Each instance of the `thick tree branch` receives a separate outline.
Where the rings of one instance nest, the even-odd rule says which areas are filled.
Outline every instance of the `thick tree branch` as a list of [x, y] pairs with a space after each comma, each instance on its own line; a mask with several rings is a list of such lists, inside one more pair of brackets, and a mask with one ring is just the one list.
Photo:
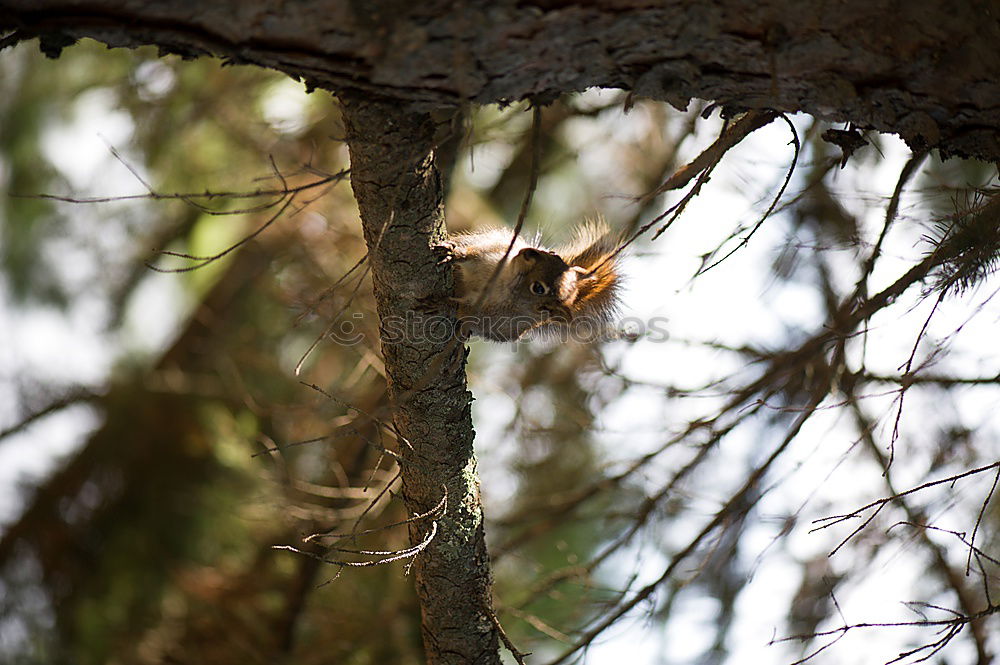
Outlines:
[[938, 147], [943, 153], [1000, 161], [1000, 79], [995, 74], [1000, 62], [995, 45], [1000, 41], [1000, 9], [990, 0], [944, 3], [933, 0], [822, 0], [810, 3], [797, 0], [708, 0], [685, 3], [638, 3], [628, 0], [573, 3], [557, 0], [425, 3], [371, 0], [361, 3], [331, 0], [198, 2], [191, 0], [139, 3], [121, 0], [0, 0], [0, 29], [12, 31], [7, 42], [40, 36], [43, 50], [53, 55], [77, 38], [90, 37], [113, 46], [154, 45], [185, 56], [214, 55], [235, 63], [250, 63], [281, 70], [314, 86], [335, 91], [347, 87], [437, 106], [531, 99], [542, 102], [593, 86], [619, 88], [684, 107], [692, 96], [734, 107], [805, 113], [900, 135], [915, 149]]
[[410, 522], [411, 543], [424, 542], [435, 522], [438, 532], [413, 562], [416, 590], [421, 603], [423, 636], [428, 663], [499, 664], [498, 634], [491, 617], [491, 575], [485, 542], [471, 420], [471, 395], [466, 389], [463, 349], [447, 331], [454, 322], [454, 310], [446, 303], [452, 287], [449, 270], [442, 267], [431, 247], [444, 236], [443, 187], [435, 161], [435, 126], [430, 116], [397, 101], [360, 94], [342, 94], [344, 116], [352, 168], [352, 183], [361, 213], [382, 329], [382, 346], [396, 431], [401, 442], [403, 493], [409, 511], [414, 514], [426, 512], [446, 499], [444, 513], [434, 519]]

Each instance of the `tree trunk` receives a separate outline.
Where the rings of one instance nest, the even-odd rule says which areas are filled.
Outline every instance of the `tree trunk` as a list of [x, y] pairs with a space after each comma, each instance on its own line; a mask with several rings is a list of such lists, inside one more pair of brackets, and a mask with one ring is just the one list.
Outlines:
[[705, 0], [664, 3], [606, 0], [584, 3], [555, 0], [439, 1], [433, 2], [302, 0], [256, 0], [132, 2], [125, 0], [0, 0], [0, 29], [18, 30], [9, 41], [40, 36], [43, 50], [54, 55], [77, 38], [90, 37], [117, 47], [152, 44], [187, 57], [207, 54], [281, 70], [314, 86], [335, 91], [348, 87], [438, 106], [531, 99], [546, 103], [561, 94], [595, 86], [617, 88], [684, 106], [692, 96], [738, 109], [763, 108], [787, 112], [804, 111], [816, 116], [901, 135], [913, 148], [936, 147], [946, 154], [1000, 161], [1000, 8], [994, 0], [943, 2], [936, 0], [757, 0]]
[[454, 326], [454, 308], [447, 304], [451, 289], [450, 269], [440, 265], [431, 247], [444, 238], [443, 187], [435, 161], [435, 126], [430, 116], [398, 101], [345, 93], [341, 96], [352, 168], [351, 181], [359, 205], [374, 284], [394, 426], [400, 440], [404, 499], [411, 514], [424, 515], [445, 501], [444, 511], [410, 523], [411, 543], [430, 542], [414, 559], [413, 570], [422, 612], [422, 627], [427, 663], [499, 663], [498, 635], [491, 618], [491, 575], [485, 542], [471, 419], [471, 394], [467, 391], [464, 368], [465, 348], [448, 333]]

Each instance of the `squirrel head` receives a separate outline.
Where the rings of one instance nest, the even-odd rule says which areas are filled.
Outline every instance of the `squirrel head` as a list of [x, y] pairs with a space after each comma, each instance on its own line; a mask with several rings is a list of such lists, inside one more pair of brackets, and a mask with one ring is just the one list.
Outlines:
[[[452, 236], [450, 244], [456, 271], [455, 297], [451, 299], [459, 305], [458, 313], [467, 334], [497, 341], [513, 341], [532, 330], [554, 331], [572, 325], [574, 329], [600, 331], [616, 312], [621, 278], [617, 257], [619, 251], [618, 242], [603, 223], [591, 222], [582, 226], [571, 243], [554, 251], [511, 240], [509, 229], [491, 229]], [[590, 329], [575, 324], [589, 322]], [[512, 247], [518, 247], [518, 252], [507, 254]]]
[[518, 277], [514, 284], [513, 300], [526, 304], [523, 314], [539, 322], [550, 320], [568, 322], [572, 317], [571, 307], [577, 296], [577, 270], [570, 267], [557, 253], [534, 248], [524, 248], [512, 259], [512, 265]]

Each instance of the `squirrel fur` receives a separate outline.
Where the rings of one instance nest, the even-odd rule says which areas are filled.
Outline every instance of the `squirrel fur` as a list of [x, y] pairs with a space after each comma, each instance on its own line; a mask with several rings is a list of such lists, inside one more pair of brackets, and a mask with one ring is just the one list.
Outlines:
[[[448, 247], [456, 278], [455, 296], [463, 336], [477, 336], [496, 341], [516, 341], [531, 330], [555, 331], [562, 327], [574, 326], [592, 338], [607, 324], [617, 310], [621, 277], [616, 255], [617, 240], [602, 222], [589, 222], [580, 227], [571, 243], [553, 250], [517, 237], [510, 251], [512, 232], [507, 228], [492, 228], [449, 236]], [[501, 266], [494, 281], [490, 284], [497, 266]]]

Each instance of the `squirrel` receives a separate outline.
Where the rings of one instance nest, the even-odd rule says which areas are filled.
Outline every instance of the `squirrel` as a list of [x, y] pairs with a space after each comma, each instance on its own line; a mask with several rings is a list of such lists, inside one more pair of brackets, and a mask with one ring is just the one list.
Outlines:
[[[593, 339], [607, 324], [618, 308], [621, 277], [616, 252], [619, 243], [602, 222], [589, 222], [578, 230], [572, 242], [553, 250], [517, 238], [511, 249], [511, 229], [491, 228], [448, 236], [446, 261], [454, 264], [456, 284], [454, 300], [457, 304], [461, 335], [465, 338], [476, 336], [499, 342], [516, 341], [532, 330], [555, 331], [572, 326], [575, 332]], [[499, 272], [489, 284], [499, 264]]]

